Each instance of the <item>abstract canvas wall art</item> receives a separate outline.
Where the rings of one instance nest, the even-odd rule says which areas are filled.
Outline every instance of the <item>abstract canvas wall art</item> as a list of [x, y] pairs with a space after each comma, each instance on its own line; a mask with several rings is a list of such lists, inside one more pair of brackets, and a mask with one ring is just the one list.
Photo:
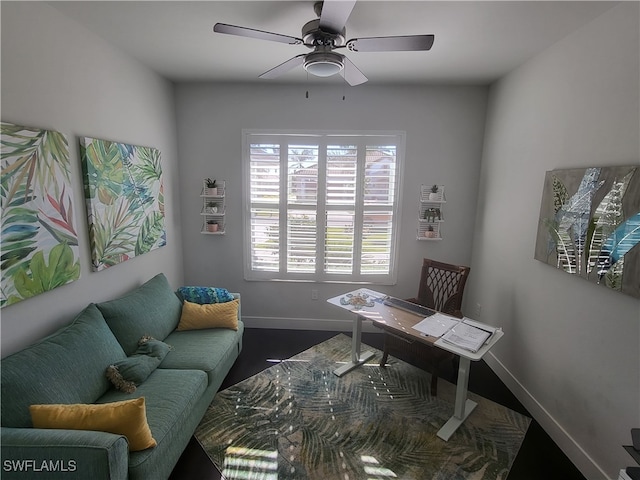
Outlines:
[[166, 242], [162, 169], [160, 151], [154, 148], [132, 145], [86, 137], [81, 142], [81, 152], [84, 175], [84, 187], [87, 210], [93, 271], [99, 271], [164, 246]]
[[620, 167], [604, 167], [556, 170], [546, 172], [535, 251], [536, 259], [589, 281], [640, 299], [640, 166], [624, 166]]
[[74, 219], [74, 206], [71, 177], [68, 141], [60, 132], [22, 126], [2, 122], [0, 126], [1, 158], [1, 171], [0, 180], [2, 214], [1, 245], [1, 286], [0, 307], [13, 304], [76, 280], [80, 277], [80, 269], [78, 241]]

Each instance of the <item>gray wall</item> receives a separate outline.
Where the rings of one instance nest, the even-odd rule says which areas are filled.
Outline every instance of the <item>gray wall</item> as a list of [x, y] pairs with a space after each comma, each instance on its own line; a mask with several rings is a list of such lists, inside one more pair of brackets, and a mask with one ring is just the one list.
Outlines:
[[472, 264], [472, 276], [465, 295], [467, 308], [482, 304], [482, 320], [504, 326], [505, 336], [487, 360], [589, 479], [616, 478], [619, 469], [634, 462], [620, 446], [630, 443], [630, 428], [640, 426], [640, 301], [571, 276], [533, 259], [544, 171], [560, 168], [640, 164], [639, 137], [639, 14], [637, 2], [623, 2], [493, 85], [489, 102]]
[[[402, 297], [416, 295], [423, 256], [469, 265], [474, 226], [480, 158], [482, 148], [487, 87], [370, 87], [275, 85], [266, 83], [257, 85], [203, 84], [179, 84], [176, 93], [179, 151], [182, 170], [180, 187], [182, 206], [185, 282], [193, 284], [212, 284], [226, 287], [243, 295], [243, 318], [251, 326], [302, 328], [351, 329], [350, 315], [326, 303], [326, 299], [355, 288], [351, 285], [279, 282], [248, 282], [243, 280], [242, 179], [241, 129], [397, 130], [406, 131], [406, 158], [404, 174], [398, 284], [394, 286], [378, 287], [382, 291]], [[416, 234], [420, 183], [444, 183], [447, 200], [444, 211], [443, 242], [416, 241]], [[227, 181], [227, 233], [223, 236], [202, 235], [200, 212], [202, 205], [199, 195], [203, 177], [213, 177]], [[311, 289], [318, 289], [319, 300], [311, 300]]]
[[[1, 309], [2, 357], [67, 324], [86, 304], [112, 298], [162, 271], [174, 287], [182, 283], [181, 245], [178, 188], [178, 175], [176, 133], [172, 85], [113, 48], [83, 27], [72, 21], [47, 4], [31, 2], [1, 2], [2, 24], [2, 121], [55, 130], [66, 135], [70, 146], [75, 213], [74, 222], [79, 233], [81, 276], [79, 280], [33, 298]], [[159, 148], [162, 154], [166, 203], [167, 246], [104, 271], [95, 273], [90, 270], [90, 255], [78, 143], [78, 136], [88, 136]]]

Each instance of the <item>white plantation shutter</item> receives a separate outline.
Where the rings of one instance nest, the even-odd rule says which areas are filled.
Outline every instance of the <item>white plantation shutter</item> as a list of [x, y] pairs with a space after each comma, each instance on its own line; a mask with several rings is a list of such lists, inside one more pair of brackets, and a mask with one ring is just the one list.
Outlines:
[[355, 202], [357, 171], [357, 148], [353, 146], [329, 146], [327, 153], [326, 181], [327, 201], [327, 205], [339, 205], [343, 204], [355, 206]]
[[380, 146], [376, 147], [367, 147], [365, 165], [364, 211], [362, 245], [362, 272], [368, 274], [385, 274], [391, 267], [391, 242], [394, 224], [393, 220], [395, 197], [396, 161], [396, 149], [392, 146]]
[[405, 134], [395, 134], [264, 133], [244, 131], [243, 136], [244, 144], [246, 253], [245, 278], [249, 280], [298, 280], [364, 282], [386, 284], [395, 283], [396, 238], [399, 221], [399, 174]]
[[355, 216], [353, 211], [350, 212], [346, 211], [335, 212], [327, 211], [327, 217], [325, 239], [324, 264], [325, 272], [333, 274], [352, 274], [353, 272], [355, 241], [354, 233], [355, 229]]
[[354, 256], [356, 251], [355, 234], [355, 216], [357, 181], [357, 147], [353, 145], [329, 145], [327, 149], [326, 174], [326, 225], [324, 239], [324, 268], [327, 273], [334, 274], [351, 275], [354, 271]]
[[315, 266], [316, 258], [316, 213], [302, 210], [289, 210], [287, 220], [287, 272], [298, 272], [314, 274], [316, 270]]
[[249, 191], [251, 208], [250, 217], [251, 270], [268, 272], [276, 272], [280, 271], [279, 252], [279, 232], [280, 226], [279, 219], [280, 183], [280, 146], [276, 144], [251, 145], [249, 168], [251, 181], [251, 187]]
[[287, 144], [287, 174], [288, 198], [287, 202], [286, 273], [298, 273], [315, 274], [316, 250], [316, 209], [318, 194], [318, 160], [319, 146], [315, 141], [307, 144], [301, 143]]

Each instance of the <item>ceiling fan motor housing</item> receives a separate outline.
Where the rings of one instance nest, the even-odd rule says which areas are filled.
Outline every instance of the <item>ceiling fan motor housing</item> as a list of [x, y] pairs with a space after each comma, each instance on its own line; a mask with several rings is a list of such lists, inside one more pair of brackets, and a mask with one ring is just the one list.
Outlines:
[[338, 47], [345, 45], [346, 35], [346, 28], [343, 28], [341, 32], [335, 33], [328, 32], [321, 30], [319, 24], [321, 19], [316, 19], [308, 22], [302, 27], [302, 38], [305, 45], [311, 47], [319, 45], [325, 46]]

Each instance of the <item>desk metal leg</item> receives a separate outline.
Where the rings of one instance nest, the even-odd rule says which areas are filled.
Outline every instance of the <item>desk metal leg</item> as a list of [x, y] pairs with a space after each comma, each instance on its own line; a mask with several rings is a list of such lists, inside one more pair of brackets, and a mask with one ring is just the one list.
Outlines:
[[351, 361], [340, 367], [334, 370], [334, 374], [339, 377], [363, 364], [374, 356], [374, 352], [368, 351], [360, 355], [361, 345], [362, 319], [361, 315], [356, 315], [356, 319], [354, 320], [352, 338], [352, 344]]
[[452, 435], [460, 426], [476, 407], [477, 403], [467, 398], [470, 366], [470, 359], [464, 357], [460, 357], [460, 362], [457, 381], [454, 414], [437, 433], [439, 437], [447, 442]]

